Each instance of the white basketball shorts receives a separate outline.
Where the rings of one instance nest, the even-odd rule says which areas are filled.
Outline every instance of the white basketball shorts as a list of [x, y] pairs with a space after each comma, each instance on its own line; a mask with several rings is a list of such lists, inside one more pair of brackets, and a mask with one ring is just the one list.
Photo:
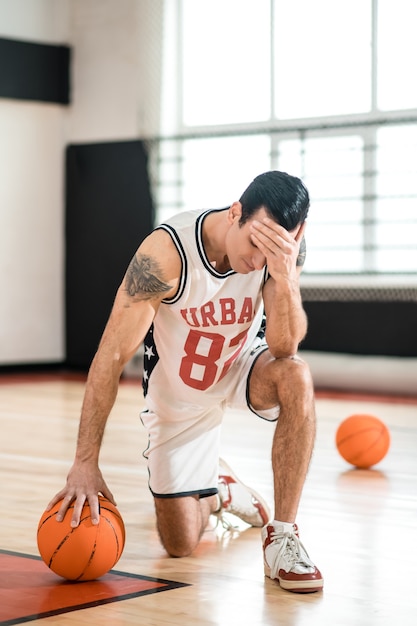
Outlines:
[[224, 413], [228, 407], [236, 409], [249, 410], [258, 416], [269, 421], [277, 421], [279, 413], [279, 406], [263, 411], [256, 411], [250, 406], [248, 396], [248, 383], [251, 371], [256, 360], [267, 347], [263, 339], [257, 338], [251, 349], [235, 361], [233, 368], [233, 376], [227, 397], [215, 401], [212, 406], [198, 406], [194, 402], [181, 413], [181, 419], [170, 421], [148, 409], [141, 412], [141, 420], [148, 432], [148, 445], [143, 454], [148, 463], [149, 487], [154, 496], [162, 498], [196, 495], [206, 497], [217, 493], [220, 438], [220, 431]]

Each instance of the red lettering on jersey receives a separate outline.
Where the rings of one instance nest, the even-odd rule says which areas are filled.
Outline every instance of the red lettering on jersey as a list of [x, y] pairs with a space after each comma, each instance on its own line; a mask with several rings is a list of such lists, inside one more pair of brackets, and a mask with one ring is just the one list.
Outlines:
[[[181, 309], [181, 314], [184, 319], [189, 326], [195, 327], [199, 327], [200, 325], [196, 315], [197, 309], [196, 307], [192, 307], [189, 309]], [[191, 316], [191, 320], [190, 321], [189, 316]]]
[[221, 308], [221, 324], [233, 324], [236, 322], [235, 305], [235, 300], [232, 298], [220, 298], [219, 301]]
[[214, 315], [215, 311], [214, 304], [211, 300], [201, 307], [202, 326], [205, 327], [218, 325], [218, 322], [215, 320]]
[[193, 307], [186, 309], [181, 309], [181, 315], [188, 325], [195, 328], [202, 327], [206, 328], [211, 326], [239, 324], [243, 324], [251, 322], [253, 318], [253, 305], [251, 297], [245, 297], [241, 309], [238, 319], [237, 319], [235, 298], [220, 298], [217, 307], [217, 312], [215, 303], [212, 300], [206, 303], [199, 308]]
[[238, 321], [237, 321], [239, 324], [251, 321], [253, 318], [253, 312], [252, 299], [248, 297], [245, 297]]

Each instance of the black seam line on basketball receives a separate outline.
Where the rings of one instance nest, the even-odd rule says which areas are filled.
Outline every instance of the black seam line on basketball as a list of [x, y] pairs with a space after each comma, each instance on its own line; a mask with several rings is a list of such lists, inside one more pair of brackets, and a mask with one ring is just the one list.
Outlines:
[[[53, 511], [50, 515], [43, 520], [41, 525], [39, 526], [38, 531], [42, 528], [45, 523], [53, 517], [57, 515], [58, 513], [58, 511]], [[70, 504], [67, 510], [72, 509], [74, 508], [74, 504]]]
[[117, 554], [116, 559], [113, 564], [112, 567], [114, 566], [119, 559], [122, 553], [123, 549], [121, 551], [119, 541], [115, 527], [113, 525], [111, 520], [104, 516], [103, 517], [103, 518], [110, 527], [113, 533], [117, 548]]
[[57, 515], [58, 512], [56, 511], [52, 513], [47, 517], [43, 520], [38, 529], [38, 533], [41, 528], [42, 528], [44, 524], [52, 518]]
[[[49, 561], [49, 565], [48, 565], [52, 570], [51, 565], [52, 564], [54, 558], [57, 554], [62, 546], [76, 530], [76, 526], [75, 528], [71, 528], [70, 532], [64, 537], [58, 545], [57, 547], [52, 554]], [[90, 516], [87, 516], [81, 519], [80, 520], [80, 524], [86, 520]]]
[[[101, 519], [109, 525], [113, 533], [117, 547], [116, 552], [116, 556], [113, 563], [110, 568], [111, 570], [119, 559], [121, 555], [120, 549], [120, 545], [118, 539], [117, 534], [114, 527], [109, 519], [105, 515], [101, 514]], [[99, 532], [99, 528], [97, 525], [97, 531], [93, 547], [90, 554], [88, 561], [85, 566], [82, 572], [78, 577], [73, 580], [77, 581], [80, 580], [84, 575], [93, 560], [97, 547], [97, 537]], [[111, 512], [110, 508], [105, 510], [107, 510]]]
[[104, 518], [111, 528], [112, 532], [113, 532], [117, 547], [117, 556], [115, 561], [112, 567], [114, 567], [114, 566], [120, 558], [123, 552], [124, 548], [125, 540], [125, 535], [123, 531], [123, 545], [120, 544], [117, 532], [111, 520], [104, 517]]
[[48, 566], [48, 567], [52, 569], [51, 565], [52, 565], [54, 559], [58, 553], [61, 548], [65, 543], [68, 539], [72, 533], [72, 531], [70, 531], [60, 542], [52, 554], [49, 561]]
[[122, 517], [119, 511], [113, 509], [105, 506], [101, 505], [100, 510], [104, 510], [109, 512], [113, 514], [120, 519], [122, 519]]
[[365, 454], [366, 454], [370, 451], [379, 443], [379, 439], [375, 441], [374, 441], [366, 450], [359, 452], [354, 456], [353, 456], [351, 461], [353, 464], [358, 460]]
[[[119, 512], [107, 507], [103, 506], [102, 509], [110, 513], [116, 517], [121, 523], [122, 528], [121, 528], [123, 536], [125, 540], [125, 530], [123, 518]], [[119, 548], [119, 544], [116, 531], [111, 521], [111, 519], [105, 517], [103, 513], [100, 513], [100, 516], [108, 522], [111, 526], [116, 538], [117, 543]], [[123, 546], [118, 557], [119, 559], [121, 555], [124, 548], [124, 544]], [[119, 549], [118, 550], [118, 555], [119, 553]]]
[[43, 526], [44, 524], [52, 518], [55, 517], [58, 513], [58, 511], [53, 511], [50, 515], [43, 520], [41, 525], [39, 527], [39, 531]]
[[358, 436], [356, 435], [361, 435], [368, 432], [377, 431], [381, 436], [384, 432], [384, 429], [382, 428], [379, 430], [372, 427], [364, 429], [363, 429], [359, 431], [352, 434], [346, 436], [338, 441], [338, 445], [340, 445], [352, 438]]
[[[115, 515], [119, 520], [123, 521], [123, 519], [120, 513], [119, 512], [107, 507], [101, 505], [100, 509], [100, 513], [101, 515], [101, 510], [104, 510], [109, 512]], [[47, 517], [43, 520], [41, 525], [39, 526], [39, 530], [41, 529], [43, 525], [53, 517], [55, 517], [58, 513], [58, 511], [54, 511]], [[74, 508], [74, 505], [70, 505], [67, 510], [67, 511]], [[82, 519], [82, 521], [80, 518], [80, 523], [86, 519], [88, 518], [88, 514], [87, 517]]]
[[75, 581], [80, 580], [80, 579], [85, 573], [92, 561], [94, 557], [96, 551], [97, 543], [97, 532], [94, 540], [94, 544], [92, 550], [91, 550], [89, 558], [82, 572], [78, 577], [74, 579]]

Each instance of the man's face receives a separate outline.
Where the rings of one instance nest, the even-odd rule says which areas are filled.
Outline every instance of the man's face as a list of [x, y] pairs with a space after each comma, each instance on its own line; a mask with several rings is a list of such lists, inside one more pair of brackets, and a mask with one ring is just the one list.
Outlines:
[[252, 271], [262, 269], [265, 265], [266, 260], [265, 257], [256, 246], [252, 243], [250, 233], [250, 224], [253, 219], [261, 219], [266, 216], [266, 211], [262, 208], [257, 211], [253, 217], [242, 226], [239, 225], [240, 214], [237, 211], [228, 233], [226, 242], [227, 254], [232, 269], [239, 273], [247, 274]]
[[[241, 213], [240, 203], [236, 203], [235, 212], [232, 217], [232, 222], [226, 238], [226, 251], [231, 268], [236, 272], [246, 274], [255, 270], [260, 270], [264, 268], [266, 264], [266, 258], [263, 254], [252, 241], [250, 225], [253, 220], [261, 221], [265, 217], [270, 217], [267, 211], [262, 207], [242, 226], [238, 225]], [[294, 235], [298, 232], [299, 225], [290, 233]]]

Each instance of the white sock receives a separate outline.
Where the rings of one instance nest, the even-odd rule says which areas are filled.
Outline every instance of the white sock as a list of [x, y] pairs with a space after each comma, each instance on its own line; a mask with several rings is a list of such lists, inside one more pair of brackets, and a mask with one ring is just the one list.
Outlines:
[[279, 528], [277, 527], [283, 528], [284, 532], [293, 532], [294, 530], [294, 524], [290, 522], [285, 522], [273, 519], [272, 524], [275, 528]]

